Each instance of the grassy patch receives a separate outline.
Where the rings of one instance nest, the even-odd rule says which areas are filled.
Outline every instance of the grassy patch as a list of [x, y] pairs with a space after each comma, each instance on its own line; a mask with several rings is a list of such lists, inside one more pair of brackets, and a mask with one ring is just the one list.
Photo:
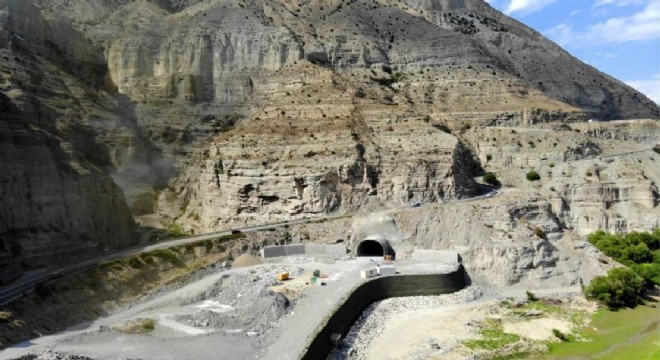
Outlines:
[[180, 259], [176, 253], [170, 250], [166, 249], [159, 249], [148, 253], [149, 255], [160, 258], [163, 260], [168, 262], [176, 266], [182, 266], [183, 264], [182, 260]]
[[[521, 306], [516, 308], [513, 308], [511, 303], [505, 304], [506, 303], [501, 304], [512, 309], [512, 314], [519, 316], [525, 316], [529, 311], [534, 310], [542, 311], [545, 314], [549, 314], [558, 315], [563, 318], [564, 317], [569, 318], [573, 320], [572, 314], [569, 314], [562, 306], [551, 303], [544, 299], [537, 299], [532, 302], [528, 302]], [[575, 316], [575, 321], [583, 319], [579, 316]]]
[[4, 323], [8, 322], [11, 318], [12, 317], [12, 313], [8, 311], [0, 311], [0, 323]]
[[168, 224], [163, 224], [166, 225], [166, 230], [170, 237], [181, 237], [191, 235], [191, 233], [184, 230], [183, 230], [182, 226], [174, 222], [172, 222]]
[[617, 311], [613, 311], [601, 309], [594, 315], [592, 323], [580, 332], [580, 337], [588, 341], [578, 341], [549, 344], [550, 354], [546, 359], [581, 358], [610, 359], [660, 359], [660, 331], [659, 327], [660, 317], [660, 308], [648, 306], [639, 306], [634, 309], [624, 309]]
[[151, 318], [145, 318], [143, 319], [131, 320], [119, 326], [115, 327], [115, 329], [121, 332], [128, 334], [143, 334], [152, 332], [155, 328], [156, 324], [155, 320]]
[[102, 262], [98, 265], [100, 269], [105, 270], [121, 270], [123, 267], [123, 263], [122, 259], [112, 259], [114, 260], [104, 261]]
[[509, 360], [522, 359], [526, 359], [530, 356], [530, 352], [524, 351], [517, 351], [510, 354], [502, 355], [496, 355], [492, 357], [490, 357], [490, 360]]
[[501, 322], [497, 322], [492, 320], [487, 320], [482, 327], [481, 332], [482, 339], [465, 341], [464, 345], [471, 349], [495, 350], [514, 343], [520, 340], [519, 335], [504, 333]]

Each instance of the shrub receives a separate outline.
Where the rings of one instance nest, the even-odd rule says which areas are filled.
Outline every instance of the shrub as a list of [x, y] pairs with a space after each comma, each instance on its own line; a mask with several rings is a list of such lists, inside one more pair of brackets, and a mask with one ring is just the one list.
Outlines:
[[590, 177], [594, 174], [590, 171], [587, 171], [586, 174], [587, 177]]
[[659, 154], [660, 154], [660, 145], [656, 145], [653, 147], [653, 151]]
[[644, 286], [648, 288], [652, 288], [655, 284], [660, 284], [660, 266], [656, 263], [643, 263], [641, 264], [633, 264], [630, 268], [634, 271], [641, 277], [644, 279]]
[[129, 258], [128, 263], [132, 268], [137, 269], [142, 268], [143, 264], [139, 257], [134, 257], [136, 256]]
[[552, 329], [552, 331], [553, 335], [563, 342], [567, 342], [570, 341], [569, 337], [558, 329]]
[[485, 183], [495, 186], [500, 186], [500, 181], [499, 181], [494, 173], [486, 173], [482, 178]]
[[531, 170], [533, 171], [529, 171], [526, 175], [526, 179], [529, 181], [536, 181], [540, 180], [540, 176], [537, 171]]
[[142, 324], [143, 331], [146, 332], [152, 332], [155, 328], [155, 320], [153, 319], [146, 319]]
[[527, 300], [531, 302], [535, 302], [539, 300], [534, 293], [530, 291], [526, 291]]
[[159, 249], [149, 253], [152, 255], [156, 257], [158, 257], [176, 266], [183, 266], [183, 262], [178, 258], [177, 254], [170, 250], [166, 249]]
[[537, 237], [541, 238], [545, 238], [546, 236], [546, 232], [545, 234], [544, 230], [539, 227], [535, 227], [534, 229], [534, 233]]
[[644, 280], [632, 270], [628, 268], [616, 268], [609, 271], [607, 276], [601, 276], [594, 278], [591, 282], [585, 289], [586, 297], [597, 301], [612, 309], [617, 309], [623, 307], [634, 307], [643, 301], [642, 297], [644, 286]]
[[625, 235], [618, 234], [612, 235], [600, 230], [591, 234], [587, 237], [588, 241], [608, 256], [621, 263], [629, 267], [644, 279], [645, 287], [651, 287], [655, 285], [660, 285], [660, 230], [656, 230], [652, 233], [648, 233], [632, 232]]

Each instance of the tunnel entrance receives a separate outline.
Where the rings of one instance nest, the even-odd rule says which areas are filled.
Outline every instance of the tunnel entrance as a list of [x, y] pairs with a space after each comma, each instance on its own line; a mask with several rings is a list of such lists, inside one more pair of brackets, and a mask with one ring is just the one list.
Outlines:
[[358, 257], [381, 257], [385, 255], [383, 245], [377, 241], [373, 240], [364, 240], [358, 245], [357, 252]]

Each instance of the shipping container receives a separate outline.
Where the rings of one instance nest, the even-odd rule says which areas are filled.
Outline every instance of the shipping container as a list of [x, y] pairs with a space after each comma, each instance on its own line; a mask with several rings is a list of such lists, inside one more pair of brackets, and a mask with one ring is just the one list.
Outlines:
[[289, 278], [289, 274], [288, 272], [284, 272], [277, 275], [277, 279], [280, 281], [288, 280]]
[[370, 278], [374, 277], [378, 275], [378, 270], [376, 269], [368, 269], [366, 270], [362, 270], [361, 273], [361, 277], [367, 279], [365, 278]]
[[394, 266], [382, 266], [378, 268], [378, 274], [382, 276], [387, 276], [394, 275], [396, 274], [396, 270]]
[[311, 277], [311, 281], [310, 279], [311, 284], [315, 285], [320, 286], [324, 285], [323, 281], [318, 277]]

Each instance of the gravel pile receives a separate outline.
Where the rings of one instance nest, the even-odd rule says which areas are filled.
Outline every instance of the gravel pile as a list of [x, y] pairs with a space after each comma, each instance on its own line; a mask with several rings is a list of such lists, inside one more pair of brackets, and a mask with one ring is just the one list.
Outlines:
[[322, 261], [318, 258], [309, 256], [290, 256], [282, 259], [284, 263], [291, 264], [310, 264], [319, 263]]
[[219, 306], [226, 307], [227, 311], [201, 309], [193, 314], [174, 317], [179, 322], [204, 330], [228, 330], [254, 337], [262, 336], [271, 330], [275, 325], [278, 319], [285, 315], [294, 305], [282, 294], [270, 291], [268, 288], [279, 283], [275, 276], [282, 272], [288, 272], [294, 277], [303, 273], [304, 269], [296, 266], [284, 265], [266, 265], [254, 267], [244, 274], [240, 274], [224, 277], [201, 295], [188, 300], [187, 304], [194, 304], [206, 301], [211, 301]]
[[327, 360], [361, 360], [366, 359], [366, 353], [372, 341], [378, 337], [382, 332], [388, 320], [394, 315], [405, 311], [431, 309], [468, 302], [481, 296], [483, 290], [478, 286], [474, 285], [455, 293], [437, 296], [425, 296], [392, 298], [371, 304], [363, 313], [351, 328], [345, 339], [341, 348], [332, 350]]
[[84, 356], [64, 354], [49, 351], [45, 351], [39, 354], [31, 354], [19, 357], [13, 360], [94, 360], [94, 359]]

